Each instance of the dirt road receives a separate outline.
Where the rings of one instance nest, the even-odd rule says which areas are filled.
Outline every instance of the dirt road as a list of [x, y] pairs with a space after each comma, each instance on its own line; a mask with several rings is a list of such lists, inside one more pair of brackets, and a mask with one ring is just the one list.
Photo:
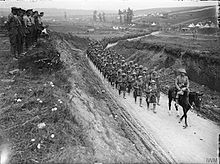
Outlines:
[[[144, 130], [154, 138], [156, 143], [157, 143], [179, 163], [206, 163], [209, 159], [214, 159], [213, 161], [217, 162], [218, 138], [219, 133], [220, 135], [220, 130], [219, 126], [208, 120], [206, 120], [198, 116], [194, 113], [190, 111], [188, 113], [188, 120], [189, 126], [187, 129], [183, 129], [183, 121], [180, 125], [178, 122], [180, 120], [176, 116], [174, 109], [170, 117], [168, 114], [168, 100], [166, 95], [162, 94], [161, 97], [161, 105], [157, 107], [157, 112], [155, 115], [151, 110], [147, 110], [145, 101], [143, 107], [139, 107], [137, 103], [136, 105], [132, 96], [125, 96], [128, 98], [124, 99], [118, 95], [117, 91], [112, 88], [103, 78], [95, 67], [91, 64], [93, 69], [99, 76], [107, 89], [117, 101], [120, 104], [127, 110], [134, 120], [142, 126]], [[182, 110], [180, 110], [180, 114], [182, 114]]]

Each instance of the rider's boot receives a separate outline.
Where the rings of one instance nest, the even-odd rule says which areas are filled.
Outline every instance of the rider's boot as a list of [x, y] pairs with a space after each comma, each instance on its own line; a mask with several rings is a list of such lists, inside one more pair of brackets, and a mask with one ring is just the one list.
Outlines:
[[179, 98], [177, 94], [175, 101], [175, 106], [177, 106], [178, 108], [179, 104], [178, 98]]

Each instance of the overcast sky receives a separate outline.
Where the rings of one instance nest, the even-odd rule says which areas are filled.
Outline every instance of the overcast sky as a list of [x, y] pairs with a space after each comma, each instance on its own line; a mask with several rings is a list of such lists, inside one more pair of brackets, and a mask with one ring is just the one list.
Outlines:
[[6, 8], [14, 6], [19, 7], [21, 7], [25, 9], [30, 8], [60, 8], [77, 9], [108, 10], [114, 10], [123, 9], [129, 7], [130, 7], [135, 10], [140, 9], [154, 8], [165, 7], [173, 7], [194, 6], [214, 5], [218, 2], [200, 2], [196, 0], [192, 1], [188, 0], [184, 1], [185, 2], [174, 0], [32, 0], [33, 1], [38, 1], [36, 2], [31, 2], [31, 0], [5, 0], [6, 1], [0, 1], [0, 7]]

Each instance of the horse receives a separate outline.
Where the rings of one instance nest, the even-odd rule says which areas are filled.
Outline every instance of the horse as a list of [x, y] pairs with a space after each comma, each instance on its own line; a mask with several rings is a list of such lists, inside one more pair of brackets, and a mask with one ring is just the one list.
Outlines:
[[[183, 95], [179, 95], [179, 105], [182, 106], [183, 110], [183, 114], [181, 118], [180, 119], [179, 123], [181, 122], [184, 117], [185, 119], [185, 124], [184, 128], [186, 128], [188, 126], [187, 121], [187, 113], [190, 108], [195, 107], [199, 110], [200, 110], [202, 100], [201, 96], [203, 95], [202, 93], [192, 92], [184, 91]], [[176, 88], [170, 88], [168, 92], [168, 96], [169, 102], [168, 104], [169, 108], [169, 112], [171, 109], [171, 102], [176, 99]], [[176, 111], [178, 111], [178, 106], [175, 104]]]

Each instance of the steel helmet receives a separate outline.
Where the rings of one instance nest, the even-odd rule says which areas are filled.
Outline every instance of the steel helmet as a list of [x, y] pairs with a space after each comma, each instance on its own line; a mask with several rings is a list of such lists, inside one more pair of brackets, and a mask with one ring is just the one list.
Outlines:
[[151, 73], [153, 74], [157, 74], [157, 72], [155, 70]]
[[155, 80], [151, 80], [150, 83], [152, 84], [156, 84], [156, 81]]
[[126, 76], [126, 73], [122, 73], [122, 76]]
[[186, 70], [184, 68], [180, 68], [178, 71], [181, 73], [185, 73], [186, 75]]

